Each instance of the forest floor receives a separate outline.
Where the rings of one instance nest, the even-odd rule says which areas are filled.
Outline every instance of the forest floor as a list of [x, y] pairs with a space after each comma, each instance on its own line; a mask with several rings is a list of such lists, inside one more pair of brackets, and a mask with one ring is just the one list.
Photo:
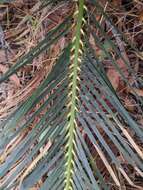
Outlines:
[[[15, 0], [10, 3], [0, 4], [0, 76], [3, 74], [19, 60], [19, 58], [26, 54], [42, 40], [49, 31], [63, 21], [65, 17], [69, 14], [71, 8], [68, 2], [67, 3], [61, 2], [53, 9], [49, 6], [47, 6], [40, 10], [39, 9], [41, 5], [41, 1], [37, 0]], [[49, 53], [44, 53], [34, 60], [34, 61], [18, 71], [18, 73], [11, 76], [9, 81], [5, 82], [0, 85], [0, 122], [4, 120], [12, 111], [34, 91], [45, 77], [51, 70], [57, 57], [65, 45], [67, 39], [62, 38], [57, 44], [51, 47]], [[123, 55], [125, 59], [130, 61], [131, 66], [134, 70], [135, 73], [142, 81], [143, 77], [143, 56], [143, 3], [138, 0], [112, 0], [110, 3], [104, 0], [101, 1], [105, 11], [110, 14], [111, 18], [118, 29], [123, 32], [131, 43], [135, 45], [141, 55], [134, 52], [123, 43]], [[117, 62], [132, 86], [132, 89], [125, 85], [117, 71], [107, 61], [106, 66], [107, 75], [109, 79], [125, 107], [135, 119], [143, 126], [142, 109], [139, 105], [140, 101], [135, 97], [134, 92], [138, 94], [139, 97], [143, 98], [143, 82], [142, 84], [134, 80], [129, 74], [125, 66], [123, 66], [122, 60], [118, 59]], [[100, 14], [99, 18], [101, 23], [104, 23], [104, 20]], [[99, 52], [99, 55], [103, 53], [96, 47], [93, 48]], [[135, 174], [131, 172], [131, 178], [134, 178]], [[143, 151], [143, 145], [139, 143], [138, 143]], [[136, 178], [141, 184], [141, 180], [136, 176]], [[91, 45], [92, 43], [92, 36], [90, 36]], [[93, 6], [90, 11], [94, 11]]]

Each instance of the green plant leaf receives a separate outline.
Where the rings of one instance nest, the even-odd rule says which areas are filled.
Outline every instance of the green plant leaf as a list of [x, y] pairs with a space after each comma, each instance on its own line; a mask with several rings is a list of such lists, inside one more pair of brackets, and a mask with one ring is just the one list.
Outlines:
[[[12, 68], [0, 78], [0, 82], [6, 81], [11, 75], [30, 62], [41, 53], [57, 42], [62, 37], [66, 34], [72, 34], [72, 40], [68, 40], [68, 45], [64, 48], [57, 60], [52, 70], [35, 91], [22, 103], [18, 107], [1, 125], [0, 134], [0, 189], [10, 189], [14, 188], [25, 189], [29, 189], [33, 187], [37, 184], [40, 190], [72, 190], [85, 190], [89, 189], [94, 190], [102, 189], [107, 190], [112, 189], [112, 185], [118, 189], [122, 189], [122, 182], [123, 180], [135, 189], [139, 188], [129, 176], [125, 166], [130, 166], [138, 175], [142, 176], [143, 172], [143, 153], [136, 139], [143, 143], [143, 129], [124, 107], [117, 92], [114, 89], [109, 81], [102, 63], [103, 59], [108, 59], [127, 84], [129, 83], [121, 68], [117, 64], [116, 60], [111, 55], [109, 49], [111, 48], [116, 56], [122, 59], [132, 75], [138, 80], [137, 76], [134, 76], [133, 70], [130, 65], [119, 52], [117, 44], [107, 34], [91, 12], [89, 16], [92, 21], [91, 24], [85, 21], [86, 16], [89, 12], [85, 9], [86, 1], [80, 0], [77, 2], [73, 2], [75, 6], [74, 25], [70, 26], [71, 17], [66, 18], [60, 25], [48, 33], [43, 41], [15, 64]], [[103, 56], [101, 60], [96, 51], [92, 48], [89, 38], [90, 34], [94, 37], [95, 43], [100, 50], [102, 50]], [[91, 1], [103, 16], [105, 20], [109, 22], [108, 16], [96, 0]], [[104, 40], [104, 44], [95, 32], [93, 32], [92, 27], [96, 27]], [[53, 7], [56, 1], [45, 1], [45, 3], [53, 3]], [[13, 146], [11, 151], [9, 151], [9, 145]], [[131, 134], [135, 134], [135, 139]], [[37, 122], [34, 121], [38, 118]]]

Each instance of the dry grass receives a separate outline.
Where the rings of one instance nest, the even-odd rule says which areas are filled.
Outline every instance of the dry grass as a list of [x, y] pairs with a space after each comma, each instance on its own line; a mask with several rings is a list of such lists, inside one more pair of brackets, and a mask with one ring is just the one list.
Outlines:
[[[3, 48], [0, 52], [0, 72], [3, 73], [10, 67], [16, 63], [19, 58], [27, 53], [41, 41], [49, 31], [55, 27], [62, 22], [65, 16], [69, 14], [69, 5], [66, 3], [62, 3], [56, 6], [54, 9], [49, 6], [39, 11], [41, 4], [39, 0], [33, 0], [29, 2], [25, 0], [18, 0], [8, 5], [0, 6], [1, 13], [0, 18], [2, 22], [2, 28], [4, 36], [4, 39], [8, 47], [7, 49]], [[56, 44], [52, 46], [48, 52], [44, 53], [37, 58], [31, 63], [30, 63], [25, 67], [18, 71], [17, 75], [13, 75], [7, 83], [3, 83], [0, 87], [1, 98], [0, 99], [0, 119], [2, 120], [14, 110], [20, 102], [24, 101], [39, 85], [41, 82], [50, 71], [61, 51], [65, 45], [67, 39], [63, 38]]]

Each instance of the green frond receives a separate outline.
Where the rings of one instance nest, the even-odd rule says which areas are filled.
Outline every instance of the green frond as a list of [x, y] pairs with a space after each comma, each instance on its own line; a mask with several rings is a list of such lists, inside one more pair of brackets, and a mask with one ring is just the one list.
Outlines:
[[[2, 123], [0, 127], [0, 188], [6, 190], [10, 190], [18, 188], [27, 190], [33, 188], [37, 183], [39, 190], [96, 190], [123, 189], [122, 183], [123, 181], [135, 189], [142, 189], [139, 185], [134, 183], [126, 167], [131, 167], [140, 178], [143, 176], [143, 153], [138, 141], [143, 143], [143, 131], [141, 126], [129, 112], [124, 107], [120, 98], [110, 82], [104, 68], [103, 61], [105, 59], [109, 61], [113, 67], [119, 74], [126, 85], [131, 86], [123, 71], [119, 66], [116, 58], [120, 58], [128, 70], [129, 74], [138, 82], [138, 76], [134, 75], [134, 71], [129, 62], [124, 56], [120, 50], [113, 35], [110, 37], [96, 18], [93, 12], [89, 12], [89, 7], [85, 8], [85, 3], [92, 3], [105, 20], [107, 26], [112, 25], [121, 39], [128, 43], [123, 34], [121, 34], [110, 20], [108, 15], [96, 0], [88, 1], [80, 0], [78, 1], [73, 1], [75, 8], [73, 15], [68, 17], [58, 26], [48, 33], [43, 41], [42, 41], [26, 55], [24, 56], [0, 78], [0, 83], [6, 81], [10, 76], [16, 72], [54, 44], [62, 37], [69, 34], [68, 42], [56, 60], [54, 65], [51, 71], [29, 97], [16, 108], [14, 112], [7, 117]], [[97, 51], [93, 48], [93, 44], [100, 49], [103, 54], [99, 56]], [[54, 3], [58, 1], [46, 0], [42, 6], [47, 6], [48, 3]], [[142, 98], [135, 94], [139, 101], [142, 103]], [[91, 45], [90, 35], [94, 38]], [[98, 29], [99, 36], [93, 29]], [[141, 112], [143, 112], [142, 108], [139, 104]], [[112, 54], [109, 50], [112, 49]], [[71, 28], [71, 21], [73, 24]]]

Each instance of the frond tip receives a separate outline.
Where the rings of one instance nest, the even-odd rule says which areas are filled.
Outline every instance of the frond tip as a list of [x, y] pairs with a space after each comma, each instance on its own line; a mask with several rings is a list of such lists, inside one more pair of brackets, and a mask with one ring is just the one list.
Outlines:
[[72, 190], [73, 188], [73, 168], [74, 164], [75, 146], [75, 140], [77, 123], [76, 120], [76, 114], [78, 111], [78, 105], [77, 107], [78, 101], [78, 94], [79, 90], [78, 86], [80, 81], [79, 72], [80, 74], [80, 67], [82, 60], [83, 48], [82, 35], [84, 35], [83, 28], [83, 27], [85, 23], [83, 18], [84, 16], [84, 8], [85, 10], [84, 0], [80, 0], [78, 4], [76, 12], [78, 13], [73, 15], [77, 15], [77, 21], [75, 34], [72, 41], [71, 58], [71, 62], [69, 68], [69, 80], [68, 97], [69, 97], [67, 106], [68, 110], [68, 116], [67, 114], [68, 119], [67, 132], [67, 139], [66, 158], [66, 162], [65, 181], [65, 190]]

